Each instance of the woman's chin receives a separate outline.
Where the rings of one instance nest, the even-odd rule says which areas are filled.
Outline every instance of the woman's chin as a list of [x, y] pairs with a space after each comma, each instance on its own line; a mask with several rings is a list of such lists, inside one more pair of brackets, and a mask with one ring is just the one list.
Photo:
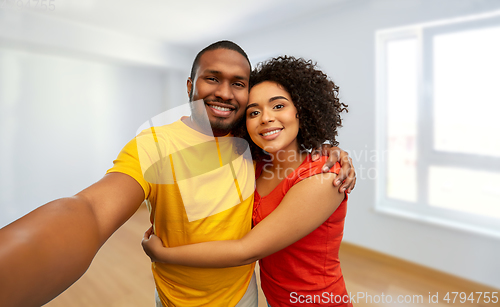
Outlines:
[[267, 146], [269, 147], [261, 147], [263, 150], [270, 154], [276, 155], [275, 154], [277, 153], [282, 149], [280, 148], [271, 147]]

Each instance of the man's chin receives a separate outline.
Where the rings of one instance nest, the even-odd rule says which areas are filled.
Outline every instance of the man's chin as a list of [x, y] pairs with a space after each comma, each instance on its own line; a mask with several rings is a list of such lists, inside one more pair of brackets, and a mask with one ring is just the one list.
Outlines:
[[234, 127], [235, 127], [236, 123], [234, 120], [227, 118], [223, 118], [225, 119], [214, 119], [210, 120], [210, 122], [214, 135], [220, 136], [229, 134]]

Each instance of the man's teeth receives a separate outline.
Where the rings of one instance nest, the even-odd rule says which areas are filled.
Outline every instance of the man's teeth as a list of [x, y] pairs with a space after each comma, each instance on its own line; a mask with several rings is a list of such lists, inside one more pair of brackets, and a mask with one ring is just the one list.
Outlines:
[[278, 130], [274, 130], [269, 132], [263, 133], [263, 136], [267, 136], [278, 133], [278, 132], [282, 130], [279, 129]]
[[229, 111], [232, 109], [228, 108], [217, 106], [212, 105], [211, 107], [217, 110], [224, 111]]

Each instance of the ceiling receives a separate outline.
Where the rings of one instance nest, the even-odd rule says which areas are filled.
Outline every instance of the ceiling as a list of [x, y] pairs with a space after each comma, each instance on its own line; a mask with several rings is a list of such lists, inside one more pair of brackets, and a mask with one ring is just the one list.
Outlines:
[[52, 3], [54, 10], [39, 13], [63, 19], [104, 29], [141, 37], [158, 40], [177, 45], [188, 46], [198, 45], [202, 42], [210, 41], [225, 37], [229, 38], [234, 35], [297, 19], [302, 16], [315, 13], [328, 6], [352, 0], [259, 0], [247, 1], [215, 0], [210, 1], [194, 0], [145, 0], [141, 1], [133, 0], [46, 0], [46, 3]]

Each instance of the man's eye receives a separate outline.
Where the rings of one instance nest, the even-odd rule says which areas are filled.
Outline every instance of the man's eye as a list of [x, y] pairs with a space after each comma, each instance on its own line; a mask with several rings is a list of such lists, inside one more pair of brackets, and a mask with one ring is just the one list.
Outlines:
[[207, 77], [206, 79], [210, 81], [216, 82], [218, 80], [216, 78], [212, 77]]

